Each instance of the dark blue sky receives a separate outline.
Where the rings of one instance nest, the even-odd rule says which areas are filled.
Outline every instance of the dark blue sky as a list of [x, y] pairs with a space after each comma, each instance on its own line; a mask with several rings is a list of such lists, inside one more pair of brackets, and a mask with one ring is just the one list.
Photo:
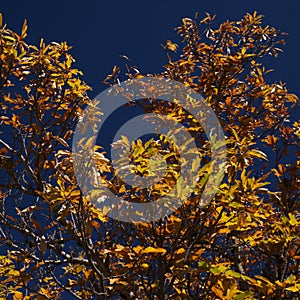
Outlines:
[[289, 33], [284, 54], [280, 55], [278, 59], [271, 61], [271, 66], [276, 69], [271, 79], [286, 81], [289, 89], [300, 96], [299, 78], [298, 71], [300, 64], [299, 56], [300, 44], [300, 22], [299, 11], [300, 5], [297, 0], [274, 1], [226, 1], [212, 0], [201, 1], [191, 0], [181, 1], [177, 0], [127, 1], [81, 1], [59, 0], [45, 1], [29, 0], [25, 1], [7, 0], [2, 0], [0, 6], [5, 22], [16, 31], [20, 32], [23, 21], [26, 17], [29, 25], [29, 32], [28, 41], [37, 44], [40, 38], [44, 37], [47, 43], [51, 41], [66, 41], [74, 47], [72, 53], [77, 61], [77, 67], [84, 71], [86, 82], [94, 88], [91, 96], [95, 96], [104, 89], [102, 82], [106, 74], [110, 72], [113, 66], [123, 64], [118, 54], [125, 54], [130, 57], [143, 73], [147, 72], [152, 73], [161, 71], [166, 59], [160, 44], [169, 39], [173, 40], [176, 35], [173, 29], [179, 24], [182, 17], [193, 17], [197, 10], [201, 17], [206, 12], [217, 15], [217, 22], [221, 22], [227, 19], [234, 20], [240, 19], [247, 12], [252, 12], [256, 10], [265, 16], [265, 22], [282, 30]]

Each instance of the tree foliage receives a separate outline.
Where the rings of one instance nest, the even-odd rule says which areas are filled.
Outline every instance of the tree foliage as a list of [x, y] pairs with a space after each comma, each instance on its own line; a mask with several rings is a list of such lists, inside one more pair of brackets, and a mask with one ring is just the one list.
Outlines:
[[[269, 71], [262, 65], [266, 55], [277, 56], [284, 41], [284, 34], [272, 27], [262, 25], [262, 16], [255, 12], [233, 22], [227, 21], [216, 27], [213, 17], [208, 14], [202, 19], [184, 18], [177, 31], [182, 40], [181, 46], [169, 40], [163, 47], [166, 52], [167, 62], [162, 73], [156, 76], [175, 80], [183, 83], [203, 95], [220, 120], [226, 137], [227, 157], [225, 176], [212, 202], [200, 208], [198, 204], [202, 190], [209, 175], [209, 144], [201, 127], [191, 122], [191, 129], [202, 146], [199, 150], [203, 163], [196, 193], [174, 213], [159, 221], [150, 223], [125, 223], [105, 217], [105, 211], [99, 211], [91, 200], [83, 196], [76, 182], [73, 170], [70, 142], [76, 123], [85, 105], [90, 102], [88, 95], [89, 87], [82, 79], [82, 73], [73, 67], [74, 59], [70, 53], [70, 47], [65, 42], [46, 44], [42, 39], [39, 46], [29, 45], [25, 42], [27, 26], [25, 21], [20, 35], [3, 25], [0, 30], [0, 177], [0, 299], [120, 299], [296, 299], [300, 289], [299, 272], [299, 255], [300, 121], [295, 114], [299, 102], [297, 96], [289, 93], [284, 82], [267, 83]], [[149, 160], [157, 152], [169, 163], [175, 166], [152, 191], [156, 198], [168, 192], [178, 178], [176, 147], [164, 147], [166, 140], [145, 142], [137, 139], [132, 145], [132, 158], [136, 163], [134, 172], [150, 177]], [[184, 121], [188, 116], [184, 110], [152, 102], [146, 103], [144, 109], [166, 114], [176, 120]], [[111, 165], [98, 148], [94, 155], [99, 169], [107, 173], [112, 172]], [[127, 188], [120, 180], [113, 180], [109, 176], [101, 178], [117, 193], [125, 193]], [[128, 79], [146, 77], [128, 61], [126, 75]], [[104, 81], [109, 84], [119, 83], [120, 68], [114, 67], [113, 71]], [[121, 150], [128, 141], [125, 137], [114, 145]], [[142, 193], [135, 201], [146, 201], [147, 197]]]

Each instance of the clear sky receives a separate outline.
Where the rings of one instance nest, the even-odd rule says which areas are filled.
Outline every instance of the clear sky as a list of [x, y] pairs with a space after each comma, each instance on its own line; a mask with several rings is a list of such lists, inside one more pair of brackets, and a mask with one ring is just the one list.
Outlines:
[[95, 96], [104, 89], [102, 82], [106, 74], [110, 72], [113, 66], [123, 64], [119, 54], [127, 54], [144, 74], [146, 72], [153, 73], [161, 71], [166, 59], [160, 44], [169, 39], [173, 40], [176, 35], [173, 29], [179, 24], [182, 17], [193, 17], [197, 10], [202, 17], [207, 11], [211, 14], [217, 14], [217, 22], [240, 19], [247, 12], [257, 11], [265, 16], [265, 22], [284, 31], [289, 33], [284, 54], [279, 55], [279, 59], [267, 61], [276, 71], [271, 75], [272, 80], [282, 80], [286, 82], [288, 88], [299, 96], [300, 92], [298, 70], [300, 66], [299, 54], [300, 48], [300, 19], [299, 14], [300, 2], [295, 0], [275, 1], [259, 0], [249, 1], [191, 0], [181, 1], [177, 0], [127, 1], [95, 1], [53, 0], [49, 1], [33, 0], [1, 0], [0, 9], [4, 17], [5, 22], [13, 29], [20, 33], [23, 21], [26, 17], [29, 25], [29, 34], [28, 41], [37, 44], [41, 37], [45, 38], [46, 42], [55, 41], [66, 41], [74, 47], [72, 53], [77, 60], [76, 66], [85, 72], [85, 81], [94, 88], [91, 96]]

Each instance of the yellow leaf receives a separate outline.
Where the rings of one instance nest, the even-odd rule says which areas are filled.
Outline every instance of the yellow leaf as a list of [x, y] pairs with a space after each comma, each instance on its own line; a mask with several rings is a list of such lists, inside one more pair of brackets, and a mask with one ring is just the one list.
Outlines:
[[291, 213], [287, 214], [289, 215], [289, 223], [293, 226], [297, 225], [298, 223], [298, 222], [295, 216]]
[[[185, 290], [184, 289], [180, 289], [175, 286], [173, 286], [176, 291], [179, 295], [186, 295], [187, 294]], [[185, 297], [184, 299], [186, 299]]]
[[258, 275], [255, 276], [255, 277], [262, 280], [263, 281], [269, 285], [267, 286], [271, 286], [271, 287], [275, 285], [271, 282], [265, 277]]
[[111, 285], [119, 281], [121, 279], [119, 278], [111, 278], [110, 277], [109, 282]]
[[103, 206], [102, 212], [104, 215], [108, 215], [107, 214], [109, 210], [107, 206]]
[[285, 289], [293, 292], [299, 292], [300, 290], [300, 283], [298, 284], [293, 285], [295, 286], [291, 286]]
[[230, 287], [227, 291], [226, 295], [226, 299], [233, 299], [234, 297], [237, 293], [238, 289], [237, 290], [236, 285], [234, 285]]
[[22, 34], [22, 38], [25, 38], [27, 35], [26, 31], [27, 33], [27, 28], [28, 28], [26, 19], [25, 19], [23, 24], [22, 31], [21, 36]]
[[179, 295], [181, 294], [181, 290], [175, 286], [174, 287], [174, 288]]
[[265, 160], [268, 160], [267, 155], [263, 152], [259, 150], [255, 149], [248, 151], [248, 155], [249, 154], [254, 157], [259, 158], [261, 158]]
[[298, 98], [295, 94], [288, 94], [287, 96], [286, 94], [287, 102], [296, 103], [297, 103], [299, 99]]
[[294, 275], [290, 275], [284, 282], [284, 283], [291, 284], [296, 280], [296, 276]]
[[150, 247], [148, 247], [141, 252], [144, 253], [160, 253], [165, 254], [167, 251], [165, 249], [161, 248], [155, 248], [148, 246]]
[[124, 281], [121, 280], [121, 278], [112, 278], [108, 280], [110, 281], [108, 282], [112, 285], [115, 284], [126, 286], [128, 283]]
[[283, 283], [278, 280], [275, 281], [275, 282], [278, 286], [283, 287], [285, 286]]

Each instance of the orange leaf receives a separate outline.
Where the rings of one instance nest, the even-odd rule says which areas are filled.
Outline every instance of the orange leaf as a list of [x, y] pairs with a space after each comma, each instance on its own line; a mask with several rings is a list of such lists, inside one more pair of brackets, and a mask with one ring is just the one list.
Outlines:
[[214, 286], [211, 288], [212, 290], [216, 295], [217, 296], [221, 299], [224, 299], [223, 291], [218, 287], [216, 286]]
[[137, 246], [133, 248], [133, 251], [137, 254], [139, 254], [143, 248], [144, 247], [138, 246]]
[[278, 141], [278, 138], [273, 135], [268, 135], [266, 139], [262, 140], [265, 141], [268, 145], [275, 146]]
[[14, 293], [13, 300], [22, 300], [23, 299], [23, 295], [22, 292], [16, 291]]

